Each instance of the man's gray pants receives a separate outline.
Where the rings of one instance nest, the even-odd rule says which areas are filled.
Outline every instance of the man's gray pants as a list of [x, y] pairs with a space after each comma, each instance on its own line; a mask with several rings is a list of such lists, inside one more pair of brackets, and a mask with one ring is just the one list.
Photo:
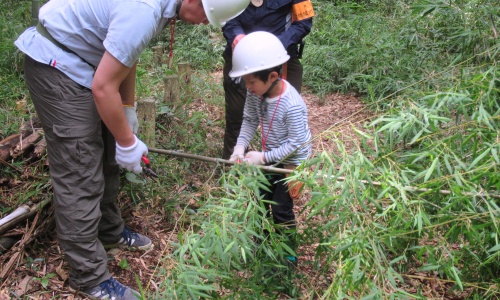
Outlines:
[[76, 83], [57, 69], [35, 61], [28, 56], [25, 56], [25, 79], [38, 116], [41, 120], [46, 140], [53, 191], [57, 236], [70, 268], [70, 285], [74, 288], [87, 289], [95, 286], [111, 277], [107, 267], [107, 255], [102, 243], [110, 244], [118, 241], [124, 228], [124, 224], [119, 207], [116, 201], [120, 182], [119, 168], [115, 160], [115, 140], [101, 120], [96, 108], [91, 90]]

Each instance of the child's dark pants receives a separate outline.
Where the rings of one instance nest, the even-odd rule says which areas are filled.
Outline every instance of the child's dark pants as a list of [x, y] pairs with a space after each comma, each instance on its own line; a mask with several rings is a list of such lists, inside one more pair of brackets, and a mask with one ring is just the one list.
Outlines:
[[274, 203], [266, 203], [267, 212], [272, 214], [273, 219], [277, 232], [287, 239], [287, 244], [292, 250], [296, 251], [296, 224], [295, 215], [293, 211], [293, 201], [289, 194], [287, 185], [283, 180], [286, 175], [278, 174], [272, 174], [268, 175], [270, 186], [270, 191], [260, 190], [264, 200], [272, 201]]

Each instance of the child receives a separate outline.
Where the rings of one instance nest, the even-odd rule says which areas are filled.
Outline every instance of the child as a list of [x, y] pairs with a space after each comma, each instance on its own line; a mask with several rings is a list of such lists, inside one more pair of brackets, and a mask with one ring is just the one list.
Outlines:
[[[243, 161], [253, 165], [274, 165], [288, 169], [293, 169], [309, 156], [311, 152], [311, 134], [308, 124], [307, 107], [300, 95], [290, 83], [280, 77], [282, 65], [288, 61], [289, 56], [278, 38], [269, 32], [258, 31], [249, 34], [239, 41], [234, 50], [233, 57], [233, 68], [229, 74], [233, 78], [241, 77], [247, 89], [247, 93], [241, 130], [230, 161]], [[299, 197], [300, 184], [289, 184], [290, 189], [284, 181], [285, 175], [277, 174], [272, 174], [269, 181], [270, 185], [270, 192], [262, 190], [263, 199], [272, 201], [270, 208], [277, 231], [283, 234], [286, 229], [289, 247], [296, 251], [295, 237], [296, 233], [296, 223], [293, 208], [293, 200]], [[260, 124], [262, 151], [251, 151], [245, 154], [245, 150], [249, 145]], [[287, 258], [289, 265], [295, 266], [298, 259], [290, 254]]]

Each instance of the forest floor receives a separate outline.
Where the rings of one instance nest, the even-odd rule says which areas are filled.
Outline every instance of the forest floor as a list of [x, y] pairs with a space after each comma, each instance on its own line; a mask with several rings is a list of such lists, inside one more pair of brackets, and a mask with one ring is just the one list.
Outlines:
[[[23, 239], [12, 248], [0, 256], [0, 268], [9, 268], [0, 284], [0, 300], [17, 298], [22, 299], [85, 299], [71, 291], [67, 286], [68, 266], [63, 259], [63, 252], [57, 243], [51, 209], [37, 216], [35, 220], [24, 223], [9, 232], [10, 236], [30, 236]], [[179, 209], [167, 218], [158, 199], [147, 203], [134, 204], [123, 192], [119, 198], [127, 224], [132, 229], [148, 235], [153, 240], [154, 248], [146, 252], [131, 251], [114, 249], [109, 252], [109, 268], [114, 277], [123, 283], [138, 289], [136, 275], [143, 289], [155, 291], [161, 283], [155, 272], [160, 264], [167, 269], [161, 258], [172, 252], [170, 242], [176, 239], [178, 230], [177, 223], [168, 218], [182, 218], [183, 210]], [[323, 151], [334, 153], [336, 140], [341, 140], [348, 147], [355, 149], [359, 139], [354, 128], [361, 129], [372, 117], [369, 109], [355, 96], [333, 94], [320, 98], [305, 90], [302, 94], [308, 106], [310, 127], [314, 137], [313, 150], [315, 156]], [[316, 296], [308, 294], [310, 290], [326, 290], [330, 284], [328, 277], [320, 277], [313, 267], [314, 245], [299, 247], [300, 262], [296, 271], [302, 274], [308, 286], [301, 286], [303, 299], [312, 299]], [[418, 289], [432, 299], [448, 299], [445, 286], [439, 286], [431, 280], [416, 280], [407, 285], [409, 294]], [[296, 203], [295, 208], [299, 226], [306, 216], [301, 210], [303, 206], [311, 198], [307, 190]], [[0, 188], [4, 194], [14, 187], [23, 186], [22, 175], [17, 182], [1, 182]], [[213, 118], [219, 118], [224, 115], [223, 108], [212, 106], [208, 108]], [[206, 105], [199, 100], [192, 102], [190, 109], [207, 109]], [[272, 298], [288, 299], [288, 295], [282, 294]], [[197, 178], [187, 178], [185, 182], [194, 182]], [[45, 170], [43, 175], [49, 176]], [[157, 207], [151, 203], [158, 203]], [[181, 190], [182, 186], [176, 187]]]

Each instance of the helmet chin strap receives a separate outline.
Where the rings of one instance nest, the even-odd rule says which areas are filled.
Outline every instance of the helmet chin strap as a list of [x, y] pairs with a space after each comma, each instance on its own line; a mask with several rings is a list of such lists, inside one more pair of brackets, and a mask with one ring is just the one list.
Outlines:
[[277, 78], [271, 85], [267, 91], [263, 94], [263, 99], [268, 97], [269, 92], [272, 90], [281, 79], [282, 78]]

